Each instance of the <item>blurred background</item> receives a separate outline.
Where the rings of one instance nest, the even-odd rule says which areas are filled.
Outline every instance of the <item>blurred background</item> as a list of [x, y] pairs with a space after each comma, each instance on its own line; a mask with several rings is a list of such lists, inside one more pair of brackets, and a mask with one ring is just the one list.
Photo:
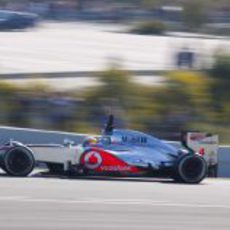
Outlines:
[[117, 127], [137, 129], [170, 140], [178, 140], [181, 131], [186, 130], [211, 132], [219, 134], [222, 143], [230, 143], [230, 9], [229, 0], [119, 0], [0, 0], [0, 125], [37, 128], [63, 131], [95, 133], [101, 130], [108, 114], [114, 113]]

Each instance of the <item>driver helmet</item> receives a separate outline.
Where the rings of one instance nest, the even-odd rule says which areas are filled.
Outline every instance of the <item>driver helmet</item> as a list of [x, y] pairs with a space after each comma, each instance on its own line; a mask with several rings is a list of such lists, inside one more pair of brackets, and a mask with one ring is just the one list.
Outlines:
[[83, 146], [85, 147], [97, 144], [97, 142], [98, 142], [96, 137], [89, 136], [87, 137], [83, 140]]

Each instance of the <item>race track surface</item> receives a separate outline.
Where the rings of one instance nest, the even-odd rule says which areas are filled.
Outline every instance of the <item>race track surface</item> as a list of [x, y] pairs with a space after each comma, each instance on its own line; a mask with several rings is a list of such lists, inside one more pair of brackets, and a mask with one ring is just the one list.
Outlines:
[[184, 229], [188, 230], [193, 229], [210, 229], [230, 229], [230, 180], [218, 179], [206, 179], [201, 185], [187, 185], [177, 184], [169, 180], [165, 180], [146, 178], [117, 178], [113, 179], [105, 178], [92, 178], [70, 179], [63, 177], [43, 177], [36, 173], [30, 177], [26, 178], [14, 178], [6, 176], [2, 173], [0, 177], [0, 229], [4, 230], [13, 229], [22, 230], [41, 229], [45, 230], [48, 229], [78, 229], [82, 230], [87, 229], [142, 229], [160, 229], [164, 230], [173, 229]]

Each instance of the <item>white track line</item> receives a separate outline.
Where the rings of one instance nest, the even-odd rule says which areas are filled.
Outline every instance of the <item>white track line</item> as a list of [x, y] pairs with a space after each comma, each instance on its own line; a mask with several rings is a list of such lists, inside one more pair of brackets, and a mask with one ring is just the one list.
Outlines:
[[141, 200], [129, 199], [92, 199], [74, 200], [68, 199], [70, 200], [62, 199], [50, 199], [38, 198], [34, 198], [15, 196], [7, 196], [5, 197], [0, 197], [0, 202], [6, 202], [13, 201], [11, 202], [32, 203], [42, 203], [63, 204], [91, 204], [112, 205], [130, 205], [149, 206], [174, 207], [195, 208], [211, 208], [215, 209], [217, 208], [226, 209], [230, 209], [230, 205], [215, 204], [211, 204], [189, 203], [177, 203], [166, 201]]

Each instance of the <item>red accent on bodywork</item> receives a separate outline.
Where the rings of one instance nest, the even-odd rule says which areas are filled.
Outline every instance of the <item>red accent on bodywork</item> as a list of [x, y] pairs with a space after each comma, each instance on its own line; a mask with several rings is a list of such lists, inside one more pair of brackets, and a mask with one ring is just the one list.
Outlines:
[[202, 156], [206, 155], [205, 154], [205, 150], [206, 149], [202, 148], [199, 150], [199, 154]]
[[89, 164], [97, 164], [98, 160], [93, 153], [92, 157], [91, 155], [89, 159]]
[[[87, 164], [86, 165], [85, 158], [86, 154], [90, 152], [96, 152], [101, 156], [102, 160], [101, 164], [96, 168], [92, 170], [94, 171], [97, 172], [116, 172], [133, 173], [137, 173], [141, 171], [137, 167], [130, 165], [129, 165], [117, 157], [109, 153], [102, 149], [98, 148], [90, 148], [92, 149], [88, 150], [84, 153], [83, 154], [80, 160], [80, 163], [87, 168]], [[91, 159], [88, 159], [88, 164], [93, 163], [91, 164], [95, 164], [96, 163], [92, 160], [92, 162], [91, 163]], [[91, 158], [93, 158], [93, 157], [94, 156], [90, 157]]]

